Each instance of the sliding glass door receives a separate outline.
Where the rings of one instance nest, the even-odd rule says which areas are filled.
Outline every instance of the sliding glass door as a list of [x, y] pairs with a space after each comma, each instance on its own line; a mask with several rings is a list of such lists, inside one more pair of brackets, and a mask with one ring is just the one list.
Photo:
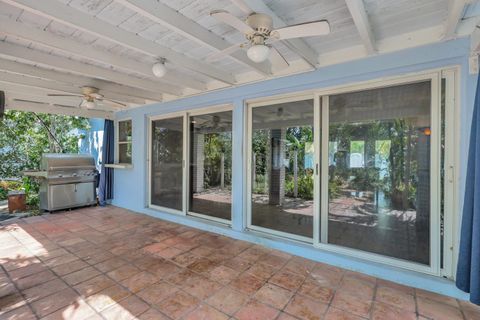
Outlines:
[[188, 210], [191, 215], [198, 215], [216, 220], [231, 220], [231, 209], [232, 169], [232, 111], [216, 112], [189, 116], [190, 130], [190, 136], [189, 197]]
[[151, 118], [150, 123], [149, 156], [150, 160], [149, 173], [149, 206], [167, 212], [185, 215], [190, 215], [230, 224], [232, 207], [232, 113], [231, 106], [219, 106], [193, 112], [185, 112]]
[[316, 92], [309, 96], [281, 98], [250, 102], [248, 110], [247, 221], [250, 229], [306, 242], [327, 250], [434, 274], [440, 274], [440, 209], [444, 202], [441, 197], [442, 180], [441, 145], [441, 73], [432, 73]]
[[314, 106], [313, 99], [309, 99], [256, 107], [251, 109], [251, 121], [252, 131], [250, 143], [251, 147], [250, 159], [251, 163], [251, 181], [250, 185], [251, 195], [249, 201], [251, 216], [250, 227], [266, 229], [279, 233], [283, 233], [304, 238], [312, 238], [313, 234], [314, 196]]
[[151, 121], [151, 158], [150, 179], [151, 183], [150, 190], [150, 204], [156, 206], [179, 211], [183, 211], [183, 186], [184, 172], [183, 168], [184, 150], [184, 116], [171, 118], [155, 120]]
[[432, 134], [439, 134], [432, 131], [431, 109], [432, 103], [432, 89], [431, 80], [414, 83], [328, 96], [329, 129], [328, 145], [328, 243], [396, 258], [425, 265], [430, 265], [431, 199], [431, 180]]

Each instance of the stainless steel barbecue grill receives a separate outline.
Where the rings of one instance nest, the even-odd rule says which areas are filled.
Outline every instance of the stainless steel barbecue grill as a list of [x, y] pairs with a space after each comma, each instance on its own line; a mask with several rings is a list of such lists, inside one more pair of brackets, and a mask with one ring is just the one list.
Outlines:
[[40, 201], [40, 209], [52, 211], [69, 208], [91, 205], [96, 204], [96, 184], [98, 173], [95, 166], [95, 162], [93, 157], [89, 155], [71, 154], [55, 154], [49, 153], [42, 156], [40, 171], [30, 171], [24, 172], [25, 175], [37, 177], [41, 180], [40, 191], [39, 195]]

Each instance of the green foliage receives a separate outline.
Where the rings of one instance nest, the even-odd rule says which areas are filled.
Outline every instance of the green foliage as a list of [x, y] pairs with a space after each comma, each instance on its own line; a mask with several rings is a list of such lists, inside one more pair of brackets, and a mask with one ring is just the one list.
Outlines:
[[[313, 199], [313, 194], [314, 182], [313, 175], [309, 174], [298, 176], [298, 192], [297, 197], [301, 198], [305, 200], [309, 200]], [[294, 180], [293, 176], [288, 176], [285, 183], [285, 194], [290, 197], [294, 197]]]
[[252, 154], [256, 155], [255, 160], [255, 166], [254, 166], [257, 176], [263, 175], [267, 175], [266, 169], [267, 171], [267, 161], [266, 157], [267, 153], [268, 145], [270, 143], [269, 136], [269, 130], [254, 130], [252, 137]]
[[7, 198], [9, 190], [10, 191], [18, 191], [22, 189], [22, 183], [19, 181], [0, 181], [0, 201], [8, 199]]
[[379, 176], [377, 168], [359, 168], [352, 170], [354, 174], [354, 178], [350, 182], [350, 187], [359, 191], [374, 191], [380, 187], [380, 183]]
[[232, 161], [231, 157], [232, 153], [231, 144], [232, 139], [230, 131], [225, 133], [213, 133], [205, 134], [204, 139], [205, 170], [204, 177], [204, 186], [207, 188], [221, 185], [221, 161], [222, 153], [224, 156], [224, 180], [225, 186], [231, 186], [232, 168]]
[[[0, 123], [0, 178], [21, 178], [23, 170], [38, 170], [40, 166], [40, 161], [43, 153], [49, 152], [58, 153], [78, 153], [79, 149], [79, 139], [84, 138], [84, 131], [89, 129], [89, 124], [88, 119], [79, 117], [57, 115], [43, 114], [38, 113], [7, 110], [3, 119]], [[38, 205], [38, 194], [39, 184], [33, 178], [23, 177], [21, 187], [27, 194], [27, 204], [34, 206]], [[4, 188], [0, 186], [0, 199], [7, 192]]]
[[[7, 110], [3, 121], [0, 121], [0, 177], [6, 178], [13, 177], [21, 177], [21, 172], [27, 169], [39, 169], [40, 161], [42, 154], [46, 152], [78, 153], [78, 140], [84, 136], [81, 130], [87, 130], [89, 126], [88, 120], [84, 118], [67, 116], [44, 114], [38, 114], [38, 119], [33, 112], [26, 112]], [[55, 136], [56, 141], [49, 132], [49, 131]]]
[[266, 176], [264, 175], [256, 175], [256, 177], [253, 189], [253, 193], [260, 194], [265, 194], [267, 189], [267, 185]]
[[329, 181], [329, 197], [330, 199], [334, 199], [340, 197], [342, 193], [343, 179], [338, 176], [334, 176], [332, 180], [331, 178]]

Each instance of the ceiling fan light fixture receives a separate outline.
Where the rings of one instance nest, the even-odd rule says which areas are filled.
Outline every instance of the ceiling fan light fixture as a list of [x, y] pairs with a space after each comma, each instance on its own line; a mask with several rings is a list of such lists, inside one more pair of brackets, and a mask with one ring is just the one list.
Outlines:
[[165, 59], [162, 59], [160, 60], [152, 66], [152, 71], [155, 76], [156, 77], [160, 78], [164, 77], [167, 72], [167, 68], [165, 66]]
[[260, 63], [265, 61], [269, 58], [270, 49], [269, 47], [263, 44], [258, 44], [250, 47], [247, 51], [247, 55], [251, 61], [252, 60], [253, 62]]
[[82, 106], [86, 108], [87, 109], [93, 109], [97, 106], [96, 105], [95, 101], [91, 101], [85, 100], [82, 104]]

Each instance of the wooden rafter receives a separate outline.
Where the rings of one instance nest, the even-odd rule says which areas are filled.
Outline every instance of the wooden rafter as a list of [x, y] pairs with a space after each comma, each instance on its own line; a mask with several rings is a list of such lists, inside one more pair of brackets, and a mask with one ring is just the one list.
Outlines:
[[[40, 88], [74, 94], [79, 94], [81, 91], [79, 86], [72, 85], [60, 83], [55, 81], [51, 81], [37, 78], [25, 76], [18, 74], [11, 73], [5, 72], [0, 72], [0, 82], [5, 82], [8, 84], [17, 84], [28, 87]], [[141, 105], [145, 104], [145, 100], [123, 94], [107, 91], [100, 88], [102, 94], [104, 94], [107, 98], [118, 101]]]
[[155, 93], [131, 87], [119, 85], [102, 80], [94, 79], [77, 75], [50, 70], [26, 64], [8, 60], [0, 59], [0, 70], [46, 79], [68, 84], [73, 84], [79, 87], [84, 86], [93, 86], [106, 91], [115, 92], [121, 94], [125, 94], [142, 99], [148, 99], [154, 101], [162, 101], [162, 95], [158, 93]]
[[159, 58], [165, 58], [172, 63], [226, 83], [235, 84], [235, 79], [233, 75], [206, 63], [186, 56], [179, 52], [174, 51], [157, 43], [144, 39], [137, 35], [120, 29], [108, 23], [54, 0], [1, 0], [7, 3], [25, 10], [54, 20], [116, 43], [120, 45], [131, 49], [135, 51], [142, 52], [151, 56]]
[[44, 113], [57, 114], [75, 116], [79, 116], [91, 118], [95, 118], [114, 119], [114, 113], [98, 110], [89, 110], [76, 107], [51, 105], [44, 103], [29, 102], [25, 101], [7, 100], [6, 103], [6, 108], [8, 109], [24, 111], [28, 111]]
[[454, 37], [459, 23], [462, 18], [464, 11], [465, 7], [469, 1], [467, 0], [449, 0], [448, 3], [448, 15], [445, 24], [444, 39], [449, 39]]
[[36, 63], [47, 65], [54, 68], [73, 72], [97, 79], [106, 79], [115, 83], [118, 83], [143, 90], [147, 90], [153, 92], [161, 92], [176, 95], [182, 95], [181, 89], [175, 86], [157, 83], [153, 83], [150, 81], [130, 76], [122, 73], [91, 65], [58, 56], [54, 56], [50, 54], [31, 49], [18, 45], [4, 42], [0, 42], [0, 51], [2, 55], [27, 60]]
[[[173, 31], [202, 45], [212, 49], [221, 51], [231, 46], [232, 44], [204, 28], [199, 24], [186, 17], [168, 6], [157, 1], [141, 0], [114, 0], [120, 3], [143, 15]], [[230, 54], [235, 60], [263, 74], [267, 75], [271, 74], [269, 63], [256, 63], [250, 60], [244, 51], [240, 50]]]
[[[151, 66], [141, 63], [137, 61], [116, 55], [106, 51], [95, 48], [91, 46], [85, 51], [85, 45], [76, 41], [64, 37], [58, 36], [50, 32], [29, 26], [11, 19], [0, 19], [0, 34], [11, 35], [29, 41], [62, 51], [79, 57], [86, 58], [93, 61], [111, 65], [115, 67], [149, 77], [153, 77]], [[159, 83], [170, 83], [177, 86], [184, 86], [198, 90], [207, 90], [206, 84], [194, 79], [180, 75], [172, 70], [165, 75]]]
[[345, 0], [349, 11], [353, 19], [355, 25], [359, 33], [366, 50], [369, 55], [377, 51], [375, 39], [369, 20], [363, 1], [364, 0]]

